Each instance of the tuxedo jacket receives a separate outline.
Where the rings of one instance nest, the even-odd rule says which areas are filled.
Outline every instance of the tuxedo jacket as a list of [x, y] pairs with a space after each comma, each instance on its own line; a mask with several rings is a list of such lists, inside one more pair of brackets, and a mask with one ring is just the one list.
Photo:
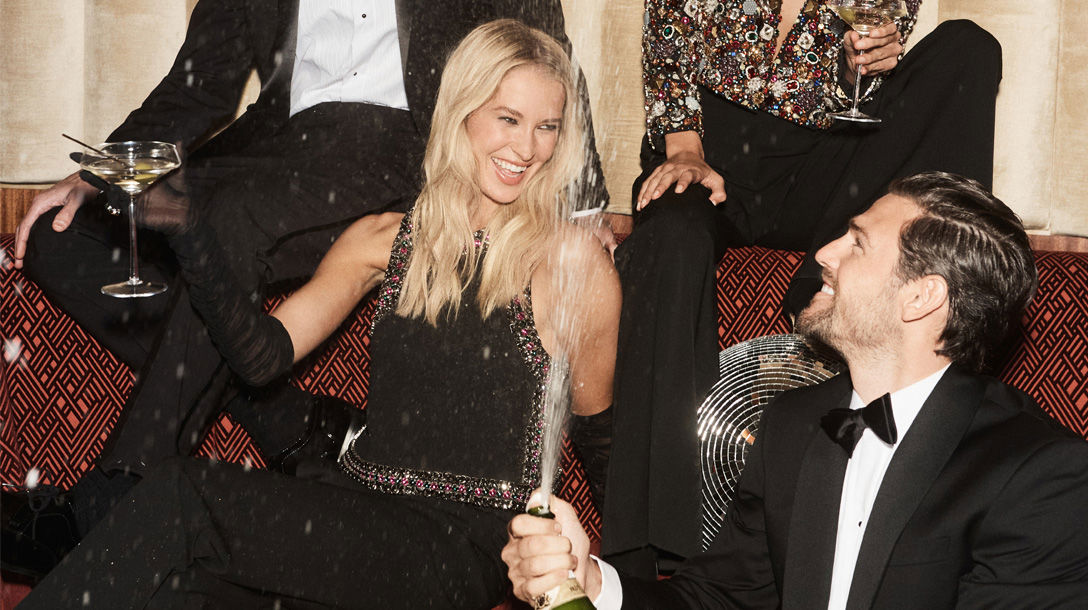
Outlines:
[[[110, 137], [112, 141], [146, 139], [182, 143], [191, 153], [187, 176], [191, 193], [216, 214], [207, 214], [212, 222], [229, 226], [252, 223], [251, 234], [230, 231], [237, 252], [258, 252], [267, 282], [309, 276], [335, 236], [361, 215], [383, 211], [407, 211], [421, 181], [421, 163], [445, 61], [460, 40], [478, 25], [499, 18], [515, 18], [549, 33], [569, 49], [559, 0], [395, 0], [403, 79], [411, 116], [408, 128], [374, 129], [390, 111], [367, 104], [321, 104], [323, 111], [337, 118], [312, 126], [313, 108], [290, 117], [291, 80], [295, 58], [299, 0], [200, 0], [193, 10], [183, 44], [168, 74]], [[609, 200], [592, 136], [584, 152], [588, 173], [575, 206], [583, 208], [602, 206]], [[222, 129], [234, 116], [247, 80], [255, 68], [261, 84], [260, 95], [237, 120]], [[302, 151], [279, 136], [301, 129], [323, 148]], [[289, 194], [335, 192], [336, 197], [302, 200]], [[283, 175], [303, 175], [302, 186], [283, 185]]]
[[[110, 139], [149, 137], [191, 145], [228, 122], [236, 110], [249, 74], [255, 68], [261, 84], [260, 96], [232, 126], [217, 138], [243, 140], [252, 133], [274, 129], [289, 119], [291, 78], [295, 56], [299, 0], [200, 0], [193, 10], [183, 45], [167, 76], [112, 135]], [[517, 18], [554, 36], [569, 49], [559, 0], [396, 0], [396, 7], [404, 81], [410, 112], [422, 137], [427, 135], [445, 59], [462, 38], [477, 25], [498, 18]]]
[[[945, 373], [900, 442], [879, 489], [863, 539], [849, 594], [847, 608], [1047, 608], [1088, 606], [1088, 444], [1052, 420], [1026, 395], [993, 379], [968, 373], [953, 366]], [[820, 428], [820, 418], [833, 407], [848, 408], [852, 386], [846, 374], [819, 385], [785, 393], [768, 406], [724, 527], [709, 551], [690, 559], [671, 580], [657, 583], [623, 579], [624, 607], [683, 608], [827, 608], [846, 455]]]

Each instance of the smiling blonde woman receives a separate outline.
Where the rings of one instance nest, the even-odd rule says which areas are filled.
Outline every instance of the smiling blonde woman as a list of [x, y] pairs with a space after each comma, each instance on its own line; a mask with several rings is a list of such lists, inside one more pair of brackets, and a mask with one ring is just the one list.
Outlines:
[[25, 608], [255, 605], [276, 600], [290, 607], [490, 607], [500, 601], [507, 585], [500, 550], [506, 540], [506, 523], [539, 483], [543, 380], [559, 343], [557, 276], [572, 270], [590, 286], [567, 313], [583, 323], [565, 345], [572, 369], [572, 409], [591, 420], [610, 405], [620, 291], [611, 260], [593, 236], [565, 222], [567, 187], [578, 175], [582, 142], [569, 62], [560, 46], [540, 32], [513, 21], [497, 21], [476, 28], [452, 54], [441, 86], [425, 162], [426, 184], [412, 212], [366, 217], [345, 231], [310, 280], [270, 315], [254, 315], [218, 258], [215, 236], [192, 213], [179, 176], [164, 181], [141, 201], [142, 222], [168, 233], [191, 288], [190, 297], [232, 370], [244, 384], [259, 385], [283, 373], [327, 338], [372, 289], [379, 288], [379, 303], [370, 340], [372, 363], [368, 403], [368, 430], [352, 441], [338, 463], [302, 463], [297, 477], [180, 457], [154, 469], [24, 602]]

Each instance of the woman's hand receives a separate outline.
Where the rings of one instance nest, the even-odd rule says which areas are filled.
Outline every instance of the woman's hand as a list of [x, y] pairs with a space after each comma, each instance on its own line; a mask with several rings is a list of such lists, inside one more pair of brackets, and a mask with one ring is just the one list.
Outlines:
[[844, 36], [844, 51], [849, 72], [845, 77], [852, 83], [858, 72], [863, 76], [873, 76], [888, 72], [896, 67], [905, 49], [901, 41], [901, 35], [894, 21], [870, 31], [869, 36], [861, 36], [857, 31], [849, 30]]
[[705, 162], [701, 139], [695, 131], [685, 131], [666, 134], [665, 139], [667, 160], [655, 169], [642, 185], [636, 204], [636, 209], [641, 210], [652, 200], [661, 196], [671, 185], [675, 184], [675, 193], [682, 193], [693, 183], [698, 183], [708, 188], [711, 192], [709, 200], [716, 205], [726, 200], [724, 179]]

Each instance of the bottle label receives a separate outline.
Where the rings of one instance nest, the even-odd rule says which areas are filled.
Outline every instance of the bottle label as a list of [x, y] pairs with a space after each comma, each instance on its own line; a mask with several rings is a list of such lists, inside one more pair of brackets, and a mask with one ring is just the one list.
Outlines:
[[[575, 578], [570, 578], [565, 581], [551, 590], [543, 594], [536, 599], [534, 604], [537, 610], [543, 610], [548, 609], [555, 610], [561, 608], [567, 603], [579, 600], [588, 600], [586, 595]], [[581, 607], [579, 604], [572, 607]], [[592, 607], [590, 604], [584, 607]]]

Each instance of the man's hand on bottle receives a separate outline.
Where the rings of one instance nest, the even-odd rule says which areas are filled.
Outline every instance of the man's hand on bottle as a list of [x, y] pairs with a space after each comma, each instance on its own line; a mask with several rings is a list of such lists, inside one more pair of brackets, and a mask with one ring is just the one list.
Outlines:
[[[596, 562], [589, 559], [589, 540], [572, 506], [552, 495], [548, 508], [556, 515], [554, 520], [523, 514], [515, 516], [508, 525], [509, 540], [502, 552], [502, 557], [508, 568], [508, 576], [513, 585], [513, 591], [519, 599], [528, 602], [558, 586], [568, 578], [569, 572], [573, 570], [576, 578], [590, 599], [596, 598], [601, 589], [601, 574]], [[530, 500], [530, 505], [540, 505], [539, 501]]]

